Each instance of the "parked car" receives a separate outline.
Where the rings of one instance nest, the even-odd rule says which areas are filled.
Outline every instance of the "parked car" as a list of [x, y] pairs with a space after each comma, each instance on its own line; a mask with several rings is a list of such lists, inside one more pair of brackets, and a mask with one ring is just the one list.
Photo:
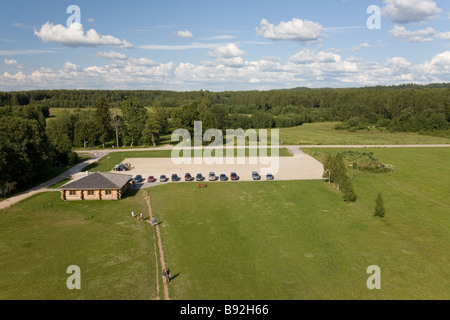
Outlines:
[[269, 172], [266, 176], [266, 179], [269, 180], [274, 180], [274, 176], [270, 173]]
[[143, 181], [143, 179], [142, 175], [136, 175], [136, 177], [132, 180], [136, 183], [139, 183]]
[[160, 178], [160, 182], [167, 182], [169, 180], [167, 176], [165, 175], [161, 175]]
[[224, 174], [221, 174], [220, 177], [220, 181], [228, 181], [228, 177]]
[[214, 172], [210, 172], [209, 175], [209, 181], [217, 181], [218, 179], [218, 178], [215, 174]]
[[234, 172], [232, 172], [230, 176], [231, 180], [235, 181], [239, 180], [239, 176]]
[[185, 181], [193, 181], [194, 180], [194, 176], [193, 178], [190, 173], [186, 173], [185, 176]]
[[205, 179], [201, 173], [198, 173], [196, 176], [196, 181], [204, 181]]
[[153, 176], [149, 176], [147, 180], [149, 183], [152, 183], [157, 181], [157, 179]]
[[255, 171], [252, 173], [252, 176], [253, 180], [260, 180], [261, 178], [261, 176], [257, 173], [259, 172]]
[[127, 164], [123, 163], [121, 164], [115, 165], [114, 170], [115, 171], [126, 171], [130, 168], [129, 167]]
[[176, 174], [172, 174], [171, 180], [174, 181], [179, 181], [182, 179]]

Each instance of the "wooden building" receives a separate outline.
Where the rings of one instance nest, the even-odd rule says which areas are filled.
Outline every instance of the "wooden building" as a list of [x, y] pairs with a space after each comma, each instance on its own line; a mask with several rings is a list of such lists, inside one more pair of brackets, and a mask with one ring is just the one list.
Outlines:
[[99, 172], [95, 173], [92, 173], [80, 179], [68, 183], [60, 187], [61, 199], [65, 201], [96, 200], [120, 200], [130, 188], [130, 182], [133, 177], [129, 175]]

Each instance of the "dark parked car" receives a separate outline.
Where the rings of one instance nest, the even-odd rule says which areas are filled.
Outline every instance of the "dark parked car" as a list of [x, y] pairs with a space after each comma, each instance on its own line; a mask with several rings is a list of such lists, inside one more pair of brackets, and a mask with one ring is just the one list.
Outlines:
[[182, 179], [176, 174], [172, 174], [171, 180], [174, 181], [179, 181]]
[[139, 183], [143, 181], [143, 179], [142, 175], [136, 175], [136, 177], [132, 180], [136, 183]]
[[252, 173], [252, 176], [253, 180], [260, 180], [261, 178], [261, 176], [257, 173], [259, 172], [255, 171]]
[[205, 179], [201, 173], [198, 173], [196, 177], [196, 181], [204, 181]]
[[270, 173], [269, 172], [266, 176], [266, 179], [269, 180], [274, 180], [274, 176]]
[[157, 179], [153, 176], [149, 176], [147, 180], [149, 183], [152, 183], [157, 181]]
[[166, 175], [161, 175], [160, 178], [160, 182], [167, 182], [169, 180]]
[[185, 181], [193, 181], [194, 180], [194, 176], [193, 178], [190, 173], [186, 173], [185, 176]]
[[228, 177], [224, 174], [221, 174], [220, 177], [220, 181], [228, 181]]
[[115, 165], [114, 170], [115, 171], [126, 171], [130, 168], [129, 167], [127, 164], [123, 163], [121, 164]]
[[231, 180], [235, 181], [239, 180], [239, 176], [234, 172], [232, 172], [230, 177], [231, 179]]
[[217, 181], [218, 179], [218, 178], [215, 174], [214, 172], [210, 172], [209, 177], [209, 181]]

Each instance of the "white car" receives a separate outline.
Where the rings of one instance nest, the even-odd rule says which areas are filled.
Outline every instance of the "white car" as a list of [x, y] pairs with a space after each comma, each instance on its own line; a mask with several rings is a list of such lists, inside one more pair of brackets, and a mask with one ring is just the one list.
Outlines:
[[215, 174], [214, 172], [210, 172], [209, 177], [209, 181], [217, 181], [218, 179], [218, 178]]

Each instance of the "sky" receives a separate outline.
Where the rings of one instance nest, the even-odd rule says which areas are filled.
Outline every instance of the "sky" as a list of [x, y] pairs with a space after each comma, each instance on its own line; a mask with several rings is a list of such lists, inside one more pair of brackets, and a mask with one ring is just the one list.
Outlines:
[[41, 89], [101, 89], [189, 91], [194, 90], [227, 91], [283, 89], [298, 87], [322, 88], [358, 87], [412, 83], [420, 84], [450, 82], [450, 0], [320, 0], [314, 1], [292, 0], [132, 0], [124, 1], [0, 0], [0, 91], [15, 91]]

